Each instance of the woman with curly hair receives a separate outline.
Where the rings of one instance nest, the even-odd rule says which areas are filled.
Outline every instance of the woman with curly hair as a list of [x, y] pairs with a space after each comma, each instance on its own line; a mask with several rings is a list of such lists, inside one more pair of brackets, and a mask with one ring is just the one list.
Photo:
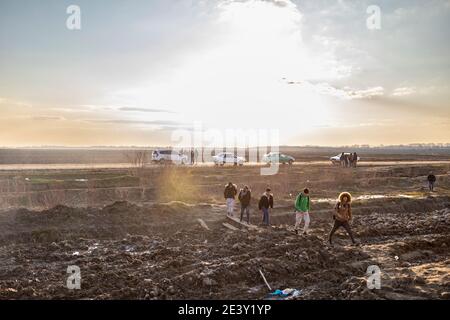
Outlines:
[[339, 196], [338, 200], [335, 207], [335, 211], [333, 215], [334, 225], [329, 235], [329, 242], [332, 246], [332, 237], [336, 230], [342, 226], [346, 230], [350, 237], [353, 244], [356, 244], [351, 229], [349, 222], [350, 222], [352, 218], [351, 201], [351, 194], [347, 192], [342, 192]]

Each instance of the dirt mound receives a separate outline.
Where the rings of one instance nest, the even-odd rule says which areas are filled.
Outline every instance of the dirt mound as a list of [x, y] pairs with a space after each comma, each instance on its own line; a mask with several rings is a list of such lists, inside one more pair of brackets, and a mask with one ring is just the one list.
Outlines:
[[3, 213], [0, 217], [0, 244], [8, 241], [31, 242], [49, 242], [67, 240], [82, 237], [86, 238], [115, 239], [126, 236], [127, 234], [150, 235], [167, 231], [185, 217], [193, 213], [193, 208], [181, 203], [172, 203], [165, 205], [157, 205], [145, 208], [126, 201], [119, 201], [101, 208], [75, 208], [59, 205], [51, 209], [40, 211], [31, 211], [24, 208]]
[[[164, 170], [168, 186], [194, 186], [178, 197], [178, 189], [167, 188], [167, 194], [158, 193], [158, 201], [144, 197], [141, 202], [118, 201], [103, 207], [78, 208], [60, 205], [44, 211], [10, 210], [0, 214], [0, 298], [45, 299], [265, 299], [269, 292], [260, 275], [260, 269], [273, 289], [295, 288], [301, 290], [300, 299], [448, 299], [450, 227], [450, 200], [445, 177], [438, 176], [439, 196], [418, 191], [423, 187], [423, 174], [430, 168], [359, 168], [345, 171], [341, 168], [286, 166], [275, 177], [261, 177], [257, 168], [199, 168], [200, 175], [194, 176], [195, 168], [176, 171]], [[255, 195], [251, 212], [251, 222], [259, 227], [249, 229], [225, 217], [222, 180], [250, 184]], [[352, 246], [345, 230], [336, 231], [333, 248], [327, 244], [327, 235], [333, 222], [330, 216], [338, 190], [349, 190], [355, 197], [352, 227], [360, 246]], [[293, 233], [293, 196], [307, 184], [313, 195], [310, 232], [306, 237]], [[271, 215], [272, 228], [258, 226], [262, 219], [255, 205], [259, 191], [269, 183], [274, 188], [276, 207]], [[81, 271], [81, 290], [66, 289], [67, 266], [77, 265]], [[367, 289], [367, 268], [376, 264], [381, 270], [381, 290]], [[177, 172], [183, 175], [182, 183], [177, 182]], [[197, 203], [195, 197], [201, 198], [202, 204]], [[223, 224], [232, 224], [232, 231]], [[408, 197], [404, 197], [405, 190], [409, 191]]]

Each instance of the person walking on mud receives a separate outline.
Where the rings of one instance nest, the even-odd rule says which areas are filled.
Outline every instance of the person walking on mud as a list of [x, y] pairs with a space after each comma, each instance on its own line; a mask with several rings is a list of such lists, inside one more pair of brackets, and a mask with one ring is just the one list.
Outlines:
[[241, 208], [240, 221], [241, 223], [243, 220], [244, 211], [246, 213], [247, 223], [250, 224], [250, 207], [251, 195], [251, 191], [247, 185], [245, 185], [243, 189], [241, 189], [239, 193], [238, 198], [241, 204]]
[[430, 193], [431, 192], [435, 191], [434, 190], [434, 185], [436, 181], [436, 177], [433, 173], [433, 172], [430, 171], [430, 172], [427, 178], [429, 186]]
[[333, 215], [334, 223], [333, 227], [329, 235], [329, 242], [332, 246], [332, 238], [337, 229], [342, 227], [346, 230], [350, 237], [353, 244], [355, 245], [357, 244], [354, 239], [352, 231], [349, 223], [352, 218], [351, 201], [351, 197], [350, 193], [346, 192], [342, 192], [339, 196], [338, 200], [335, 207], [335, 211]]
[[237, 193], [237, 186], [231, 182], [230, 182], [225, 186], [224, 195], [225, 200], [226, 198], [227, 214], [228, 216], [233, 217], [234, 207], [235, 197]]
[[270, 209], [273, 209], [273, 196], [271, 193], [271, 189], [269, 188], [268, 187], [261, 197], [259, 201], [258, 206], [259, 210], [261, 210], [263, 215], [263, 224], [267, 226], [271, 225], [270, 224], [269, 217]]
[[305, 222], [303, 230], [303, 235], [307, 235], [308, 227], [309, 229], [310, 219], [309, 213], [310, 209], [310, 201], [309, 190], [310, 189], [306, 188], [302, 191], [304, 192], [299, 193], [297, 197], [296, 196], [295, 207], [296, 220], [295, 225], [295, 233], [298, 234], [298, 230], [302, 221], [303, 218]]

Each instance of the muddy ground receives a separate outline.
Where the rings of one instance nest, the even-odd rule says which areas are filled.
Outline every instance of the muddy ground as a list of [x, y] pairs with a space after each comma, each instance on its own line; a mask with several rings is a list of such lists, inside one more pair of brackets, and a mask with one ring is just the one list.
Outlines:
[[[138, 179], [127, 179], [122, 187], [136, 189], [134, 193], [114, 193], [108, 197], [100, 197], [105, 190], [115, 186], [95, 185], [79, 193], [95, 192], [102, 201], [95, 202], [96, 196], [86, 203], [80, 195], [78, 206], [75, 201], [43, 210], [11, 207], [11, 191], [3, 192], [4, 202], [10, 205], [0, 213], [0, 299], [265, 299], [269, 292], [259, 273], [261, 269], [273, 289], [295, 288], [302, 290], [299, 299], [450, 299], [450, 168], [448, 164], [423, 164], [411, 165], [364, 166], [354, 169], [333, 168], [328, 165], [282, 167], [278, 175], [267, 177], [259, 175], [259, 168], [165, 168], [150, 172], [139, 172]], [[275, 198], [275, 207], [271, 219], [272, 227], [246, 228], [226, 218], [222, 198], [223, 186], [229, 179], [239, 185], [249, 184], [256, 198], [268, 184], [272, 187]], [[353, 227], [360, 246], [352, 246], [344, 230], [337, 231], [334, 247], [327, 246], [326, 239], [332, 224], [331, 214], [337, 194], [345, 189], [355, 196]], [[296, 192], [307, 185], [312, 191], [311, 232], [307, 237], [296, 235], [291, 228], [294, 220], [292, 204]], [[19, 192], [63, 192], [74, 188], [61, 178], [65, 173], [46, 172], [40, 176], [47, 175], [46, 186], [34, 185], [38, 190], [24, 190]], [[379, 265], [381, 273], [381, 290], [368, 290], [366, 283], [366, 270], [369, 265]], [[70, 290], [66, 287], [67, 269], [72, 264], [81, 269], [81, 290]], [[425, 188], [425, 177], [431, 169], [438, 177], [436, 192], [430, 194]], [[261, 219], [254, 200], [251, 223], [259, 226]], [[25, 179], [29, 172], [3, 174], [4, 179]], [[80, 172], [76, 176], [87, 176], [93, 172]], [[202, 219], [210, 230], [202, 226], [197, 219]], [[237, 230], [226, 228], [223, 223], [233, 225]], [[124, 173], [113, 171], [120, 177]], [[54, 184], [47, 181], [59, 180]]]

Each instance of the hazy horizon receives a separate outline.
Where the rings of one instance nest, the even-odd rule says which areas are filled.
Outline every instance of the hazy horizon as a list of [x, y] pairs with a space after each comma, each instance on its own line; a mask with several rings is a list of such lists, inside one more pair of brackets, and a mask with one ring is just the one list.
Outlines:
[[[419, 148], [450, 148], [450, 143], [412, 143], [410, 144], [388, 145], [380, 144], [382, 145], [334, 145], [336, 146], [328, 145], [279, 145], [278, 148], [362, 148], [360, 149], [368, 148], [379, 149], [388, 148], [412, 148], [410, 149]], [[116, 149], [143, 148], [165, 148], [180, 147], [172, 145], [96, 145], [74, 146], [52, 145], [31, 145], [27, 146], [0, 146], [0, 149], [72, 149], [109, 149], [107, 148]], [[246, 148], [256, 148], [271, 147], [268, 145], [258, 145], [260, 146], [252, 145], [254, 146], [240, 147], [236, 146], [237, 149]], [[215, 147], [209, 146], [204, 149], [227, 148], [226, 146], [221, 146]], [[190, 146], [181, 146], [181, 147], [190, 148]]]
[[[135, 1], [41, 1], [5, 0], [0, 4], [0, 145], [7, 147], [56, 146], [62, 147], [115, 146], [174, 146], [171, 136], [175, 130], [190, 130], [194, 122], [201, 122], [204, 130], [249, 129], [274, 129], [279, 131], [280, 144], [286, 146], [313, 146], [390, 145], [430, 143], [449, 143], [450, 121], [450, 41], [450, 0], [412, 1], [283, 0]], [[81, 30], [68, 30], [66, 8], [74, 3], [81, 9]], [[370, 5], [380, 6], [380, 29], [369, 29], [366, 23], [371, 14], [367, 12]]]

